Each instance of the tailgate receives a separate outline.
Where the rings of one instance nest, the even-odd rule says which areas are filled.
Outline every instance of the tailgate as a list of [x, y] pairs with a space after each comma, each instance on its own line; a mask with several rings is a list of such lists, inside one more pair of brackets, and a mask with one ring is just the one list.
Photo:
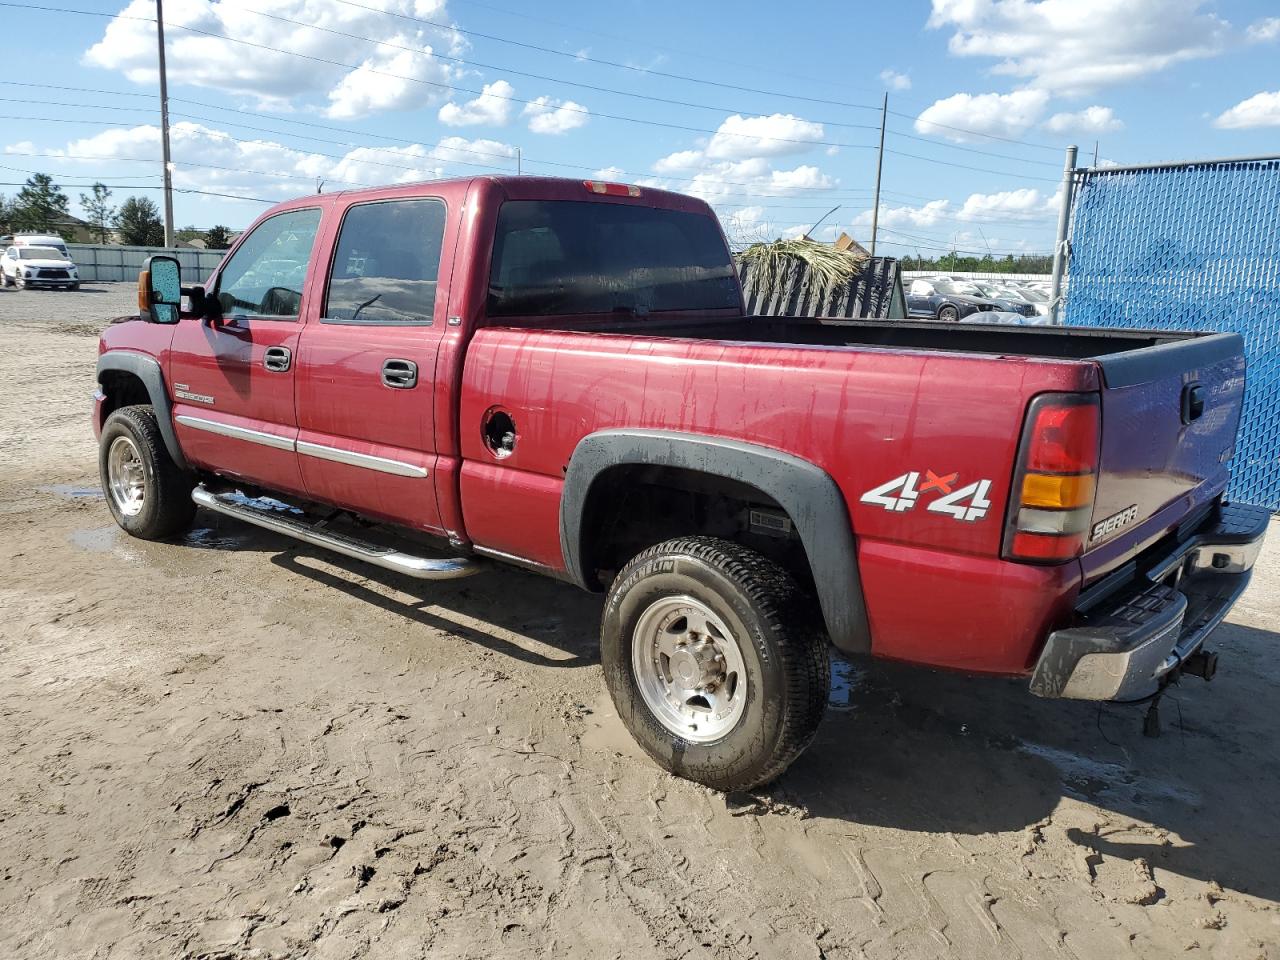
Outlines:
[[1102, 546], [1126, 541], [1120, 556], [1110, 549], [1108, 560], [1120, 560], [1137, 552], [1221, 492], [1227, 481], [1243, 399], [1245, 371], [1242, 339], [1236, 334], [1199, 335], [1098, 358], [1104, 382], [1101, 401], [1102, 436], [1096, 500], [1085, 548], [1087, 554]]

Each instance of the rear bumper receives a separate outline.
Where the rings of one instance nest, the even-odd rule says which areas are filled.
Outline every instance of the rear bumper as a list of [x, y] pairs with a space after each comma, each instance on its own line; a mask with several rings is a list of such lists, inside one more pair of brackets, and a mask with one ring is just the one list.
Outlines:
[[1144, 698], [1157, 691], [1201, 645], [1221, 622], [1247, 586], [1270, 519], [1268, 510], [1231, 503], [1168, 556], [1156, 562], [1138, 587], [1131, 587], [1080, 614], [1077, 624], [1051, 633], [1032, 676], [1029, 688], [1037, 696], [1075, 699], [1128, 701]]

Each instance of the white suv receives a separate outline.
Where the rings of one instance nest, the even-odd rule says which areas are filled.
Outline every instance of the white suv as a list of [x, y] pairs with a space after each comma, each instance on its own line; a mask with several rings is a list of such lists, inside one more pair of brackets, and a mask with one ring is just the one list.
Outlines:
[[8, 247], [0, 259], [3, 286], [15, 285], [20, 288], [41, 286], [58, 287], [74, 290], [79, 288], [80, 283], [76, 266], [64, 251], [51, 247], [22, 245]]

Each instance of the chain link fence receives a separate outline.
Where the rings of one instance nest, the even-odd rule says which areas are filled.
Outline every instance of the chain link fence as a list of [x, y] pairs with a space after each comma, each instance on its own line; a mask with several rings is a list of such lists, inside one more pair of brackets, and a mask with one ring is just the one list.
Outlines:
[[1239, 332], [1243, 336], [1249, 365], [1246, 397], [1229, 495], [1236, 499], [1280, 510], [1280, 157], [1076, 171], [1068, 266], [1069, 288], [1064, 317], [1065, 324]]
[[67, 244], [68, 251], [83, 282], [106, 282], [135, 281], [147, 258], [152, 255], [161, 254], [176, 257], [182, 269], [184, 280], [190, 283], [204, 281], [221, 261], [226, 251], [214, 251], [191, 248], [175, 248], [114, 245]]

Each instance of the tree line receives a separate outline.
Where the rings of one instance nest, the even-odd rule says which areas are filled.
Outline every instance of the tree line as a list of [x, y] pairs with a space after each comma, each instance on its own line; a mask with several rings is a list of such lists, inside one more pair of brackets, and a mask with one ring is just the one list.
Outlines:
[[932, 270], [945, 273], [961, 272], [1051, 274], [1053, 257], [1045, 255], [1022, 255], [1015, 257], [1012, 253], [1002, 257], [987, 255], [981, 257], [950, 252], [936, 258], [904, 257], [900, 260], [902, 269], [927, 271]]
[[[109, 243], [114, 235], [124, 245], [161, 246], [164, 242], [164, 226], [157, 205], [147, 197], [128, 196], [118, 207], [112, 203], [113, 192], [103, 184], [95, 183], [89, 192], [79, 194], [79, 203], [87, 222], [100, 243]], [[37, 173], [31, 176], [12, 201], [0, 194], [0, 233], [9, 234], [21, 231], [51, 233], [73, 239], [64, 219], [70, 215], [70, 199], [49, 174]], [[175, 240], [203, 239], [208, 249], [221, 250], [230, 247], [231, 233], [228, 227], [216, 225], [206, 231], [190, 226], [176, 231]]]

